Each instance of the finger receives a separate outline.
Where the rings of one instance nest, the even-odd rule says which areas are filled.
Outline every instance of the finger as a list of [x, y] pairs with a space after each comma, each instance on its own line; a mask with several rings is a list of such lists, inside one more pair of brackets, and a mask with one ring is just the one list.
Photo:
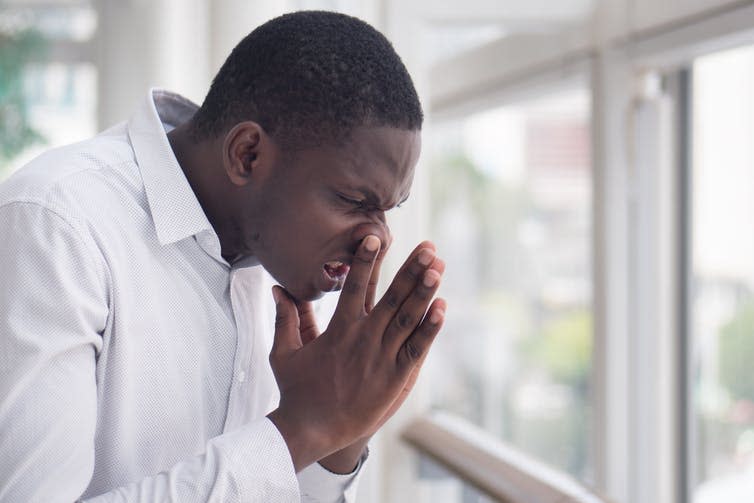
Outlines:
[[430, 347], [443, 324], [447, 307], [446, 302], [442, 299], [435, 299], [429, 309], [425, 318], [413, 333], [406, 339], [397, 355], [397, 362], [400, 372], [408, 376], [417, 365], [422, 363], [428, 352]]
[[430, 265], [430, 268], [437, 271], [440, 275], [444, 274], [445, 269], [446, 267], [445, 263], [442, 259], [438, 258], [436, 258], [434, 262]]
[[393, 354], [397, 353], [410, 335], [414, 332], [425, 317], [425, 313], [430, 314], [427, 309], [440, 284], [441, 274], [431, 266], [424, 273], [421, 279], [416, 285], [390, 321], [383, 335], [383, 346]]
[[435, 252], [434, 245], [429, 242], [423, 242], [414, 249], [398, 272], [387, 290], [370, 314], [379, 326], [386, 327], [389, 322], [416, 285], [420, 277], [435, 259]]
[[304, 301], [296, 303], [299, 319], [299, 330], [301, 341], [305, 345], [317, 338], [320, 334], [315, 315], [312, 302], [302, 302]]
[[376, 289], [379, 281], [379, 277], [382, 263], [385, 256], [393, 241], [393, 236], [389, 233], [388, 236], [387, 241], [383, 246], [380, 251], [374, 264], [368, 285], [365, 302], [365, 312], [368, 313], [373, 309], [376, 295]]
[[285, 291], [282, 287], [276, 285], [272, 288], [272, 292], [276, 306], [275, 333], [270, 358], [284, 356], [299, 349], [303, 346], [299, 331], [299, 318], [295, 303]]
[[367, 288], [375, 260], [380, 248], [380, 241], [377, 236], [369, 235], [363, 239], [356, 252], [354, 258], [342, 289], [334, 317], [344, 319], [359, 319], [363, 314]]
[[[422, 367], [429, 353], [428, 351], [423, 353], [418, 359], [405, 377], [405, 381], [403, 384], [403, 388], [401, 394], [402, 396], [399, 395], [398, 399], [405, 399], [405, 395], [408, 395], [413, 388], [415, 384]], [[398, 405], [394, 400], [393, 406]]]

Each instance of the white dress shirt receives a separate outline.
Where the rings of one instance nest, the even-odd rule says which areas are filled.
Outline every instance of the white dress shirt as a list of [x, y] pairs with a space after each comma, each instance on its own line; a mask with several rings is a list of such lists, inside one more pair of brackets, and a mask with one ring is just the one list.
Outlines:
[[230, 266], [221, 256], [220, 243], [172, 152], [165, 132], [191, 117], [197, 106], [177, 95], [154, 89], [129, 121], [86, 141], [48, 151], [0, 185], [0, 502], [72, 502], [79, 499], [100, 502], [232, 502], [353, 501], [357, 475], [334, 475], [316, 463], [297, 474], [282, 436], [265, 415], [276, 407], [279, 395], [268, 360], [275, 325], [270, 276], [251, 259]]

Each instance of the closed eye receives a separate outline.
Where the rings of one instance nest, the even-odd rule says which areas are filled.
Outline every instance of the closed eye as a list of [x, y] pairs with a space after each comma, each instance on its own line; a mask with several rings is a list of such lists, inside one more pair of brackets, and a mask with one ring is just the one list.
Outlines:
[[[369, 211], [387, 211], [391, 208], [381, 209], [380, 207], [370, 203], [368, 199], [356, 199], [337, 192], [337, 197], [343, 202], [358, 209], [361, 209]], [[401, 202], [394, 206], [394, 208], [401, 208], [403, 204], [407, 201], [408, 197], [405, 197]]]
[[363, 207], [365, 202], [361, 200], [357, 200], [343, 195], [342, 194], [338, 194], [339, 199], [348, 204], [353, 205], [359, 207]]

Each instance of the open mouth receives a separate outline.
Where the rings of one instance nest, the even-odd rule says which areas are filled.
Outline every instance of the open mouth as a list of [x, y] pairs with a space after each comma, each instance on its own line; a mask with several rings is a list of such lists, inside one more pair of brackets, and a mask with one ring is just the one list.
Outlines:
[[339, 283], [342, 283], [345, 279], [350, 269], [349, 265], [343, 262], [335, 260], [325, 263], [323, 267], [326, 274], [330, 279]]

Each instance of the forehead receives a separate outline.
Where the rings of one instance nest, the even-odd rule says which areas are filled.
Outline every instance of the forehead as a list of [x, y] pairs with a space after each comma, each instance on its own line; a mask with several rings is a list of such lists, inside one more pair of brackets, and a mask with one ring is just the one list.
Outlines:
[[332, 168], [329, 173], [337, 177], [345, 184], [367, 188], [380, 195], [387, 194], [391, 198], [402, 198], [407, 195], [413, 179], [414, 169], [419, 157], [421, 147], [420, 132], [404, 130], [385, 126], [381, 127], [361, 127], [354, 130], [346, 144], [330, 149]]

